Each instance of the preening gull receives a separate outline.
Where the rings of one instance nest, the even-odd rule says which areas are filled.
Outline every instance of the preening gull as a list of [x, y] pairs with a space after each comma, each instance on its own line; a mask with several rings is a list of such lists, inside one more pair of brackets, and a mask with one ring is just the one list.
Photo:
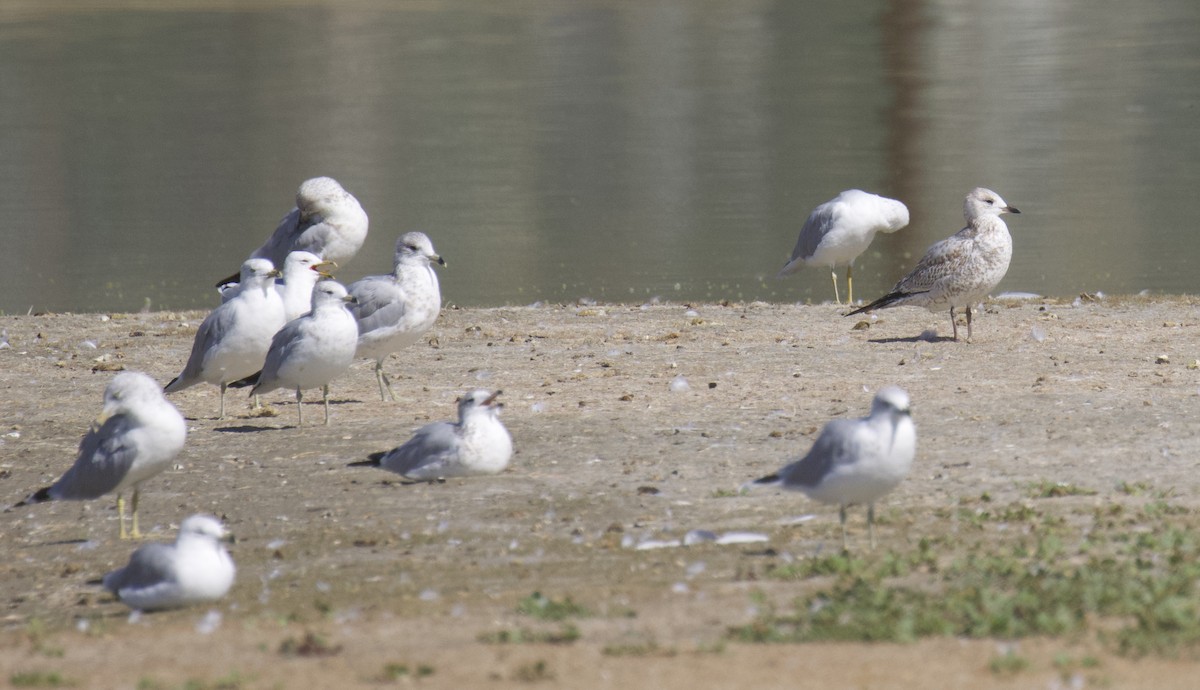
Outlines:
[[805, 221], [790, 259], [777, 275], [782, 277], [795, 272], [803, 265], [828, 266], [831, 271], [836, 300], [840, 303], [836, 266], [847, 265], [848, 303], [853, 305], [852, 272], [854, 260], [867, 249], [877, 232], [892, 233], [909, 224], [909, 211], [902, 202], [856, 189], [843, 191], [833, 199], [816, 207]]

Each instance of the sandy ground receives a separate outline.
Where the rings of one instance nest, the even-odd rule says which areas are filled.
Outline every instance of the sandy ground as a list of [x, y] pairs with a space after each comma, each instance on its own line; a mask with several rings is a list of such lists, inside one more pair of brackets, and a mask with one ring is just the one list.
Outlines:
[[[994, 303], [976, 319], [974, 344], [916, 337], [929, 329], [948, 333], [947, 316], [914, 309], [887, 310], [861, 330], [834, 305], [598, 305], [446, 310], [427, 346], [415, 346], [388, 361], [401, 402], [381, 403], [369, 362], [358, 363], [334, 385], [333, 425], [322, 427], [319, 403], [306, 405], [305, 428], [295, 428], [295, 404], [284, 394], [267, 396], [278, 416], [251, 417], [242, 391], [230, 395], [231, 418], [216, 420], [216, 387], [198, 386], [171, 397], [189, 420], [189, 440], [176, 465], [144, 486], [141, 524], [151, 539], [170, 540], [181, 518], [200, 511], [219, 515], [236, 535], [237, 584], [220, 605], [137, 616], [89, 582], [125, 562], [134, 545], [117, 540], [115, 500], [43, 504], [0, 512], [0, 683], [57, 676], [77, 688], [377, 687], [394, 683], [440, 687], [1050, 687], [1062, 682], [1050, 661], [1058, 654], [1103, 656], [1102, 686], [1192, 688], [1199, 666], [1186, 660], [1116, 658], [1086, 640], [1025, 640], [1017, 644], [1031, 667], [1014, 678], [988, 670], [1003, 642], [932, 639], [909, 645], [750, 645], [727, 641], [726, 629], [752, 619], [754, 592], [789, 603], [805, 585], [754, 577], [772, 561], [834, 550], [838, 537], [836, 509], [771, 489], [738, 496], [736, 487], [802, 453], [830, 417], [865, 414], [875, 388], [894, 382], [910, 391], [919, 432], [918, 458], [910, 478], [880, 504], [882, 548], [945, 530], [934, 511], [986, 491], [999, 501], [1020, 499], [1033, 481], [1065, 481], [1099, 491], [1084, 503], [1107, 501], [1121, 480], [1173, 488], [1176, 504], [1198, 506], [1200, 320], [1194, 299], [1110, 299]], [[0, 316], [9, 347], [0, 349], [0, 504], [12, 504], [66, 470], [114, 369], [143, 370], [164, 383], [181, 369], [202, 313]], [[471, 387], [503, 388], [504, 416], [518, 448], [511, 469], [500, 476], [407, 486], [388, 472], [350, 464], [398, 444], [423, 422], [453, 418], [455, 397]], [[479, 638], [506, 630], [559, 628], [517, 614], [517, 603], [535, 591], [583, 604], [592, 615], [575, 620], [580, 639], [568, 644], [493, 644]], [[643, 540], [678, 538], [694, 529], [765, 533], [770, 543], [640, 550], [628, 547]], [[863, 510], [851, 510], [852, 548], [866, 549]], [[809, 512], [815, 520], [784, 524]]]

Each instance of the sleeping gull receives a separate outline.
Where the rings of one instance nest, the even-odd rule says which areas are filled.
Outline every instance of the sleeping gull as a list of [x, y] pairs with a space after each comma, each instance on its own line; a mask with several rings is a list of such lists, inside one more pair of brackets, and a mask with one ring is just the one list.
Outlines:
[[868, 503], [868, 525], [871, 549], [875, 544], [873, 525], [875, 501], [895, 487], [909, 473], [916, 449], [916, 430], [910, 415], [909, 397], [905, 391], [895, 386], [887, 386], [876, 393], [869, 416], [858, 419], [835, 419], [826, 424], [810, 450], [803, 458], [784, 467], [776, 473], [753, 481], [753, 485], [772, 485], [803, 492], [810, 498], [825, 503], [838, 503], [842, 535], [842, 549], [846, 549], [846, 506], [854, 504]]
[[[285, 323], [310, 311], [312, 287], [320, 280], [334, 277], [326, 269], [337, 268], [336, 263], [324, 261], [315, 254], [305, 251], [295, 251], [288, 254], [284, 262], [281, 278], [274, 281], [274, 289], [279, 293], [284, 305]], [[222, 303], [227, 302], [240, 292], [240, 283], [229, 283], [219, 287]]]
[[[308, 251], [319, 256], [324, 260], [343, 265], [356, 254], [363, 244], [367, 235], [369, 222], [367, 215], [355, 197], [348, 192], [335, 180], [329, 177], [318, 177], [304, 181], [297, 192], [296, 205], [282, 220], [274, 232], [263, 245], [250, 254], [250, 258], [265, 258], [281, 266], [289, 252], [299, 250]], [[221, 281], [217, 285], [233, 281], [237, 278], [232, 276]]]
[[[186, 424], [178, 410], [166, 400], [157, 383], [145, 374], [131, 371], [116, 374], [106, 387], [102, 412], [81, 441], [74, 465], [52, 485], [37, 491], [18, 506], [50, 500], [78, 500], [93, 499], [116, 492], [121, 539], [141, 537], [138, 522], [139, 491], [141, 483], [165, 470], [182, 448], [186, 438]], [[124, 492], [132, 486], [132, 532], [126, 532]]]
[[1020, 213], [993, 191], [977, 187], [967, 195], [964, 204], [964, 215], [968, 225], [950, 237], [936, 243], [929, 248], [916, 267], [896, 284], [888, 294], [863, 307], [850, 312], [847, 316], [882, 308], [904, 305], [922, 306], [934, 311], [949, 306], [952, 325], [953, 339], [957, 341], [956, 307], [965, 307], [969, 342], [972, 336], [972, 307], [988, 294], [1005, 276], [1011, 258], [1012, 241], [1006, 225], [999, 215], [1006, 213]]
[[459, 419], [457, 423], [439, 422], [423, 426], [404, 444], [378, 457], [380, 466], [414, 481], [433, 481], [446, 478], [499, 473], [507, 467], [512, 454], [512, 438], [498, 416], [499, 406], [496, 400], [500, 393], [479, 389], [471, 392], [461, 398], [458, 405]]
[[303, 420], [302, 409], [303, 389], [322, 387], [325, 412], [325, 423], [329, 425], [329, 382], [347, 369], [353, 361], [356, 348], [358, 332], [354, 318], [346, 308], [346, 303], [355, 301], [341, 284], [331, 280], [320, 281], [313, 289], [311, 312], [289, 322], [275, 334], [261, 371], [233, 384], [238, 387], [254, 384], [251, 395], [259, 395], [280, 388], [290, 388], [296, 391], [298, 425], [302, 426]]
[[235, 567], [229, 554], [221, 543], [228, 533], [216, 518], [206, 515], [192, 515], [182, 522], [174, 544], [146, 543], [134, 551], [127, 565], [104, 576], [103, 586], [131, 608], [148, 611], [179, 607], [218, 600], [228, 592], [234, 581]]
[[831, 271], [836, 300], [840, 304], [836, 266], [847, 264], [848, 303], [853, 305], [852, 269], [855, 259], [867, 249], [877, 232], [892, 233], [909, 224], [909, 211], [902, 202], [856, 189], [843, 191], [833, 199], [816, 207], [805, 221], [790, 259], [780, 271], [778, 277], [792, 274], [803, 265], [828, 266]]
[[170, 393], [204, 382], [217, 384], [220, 388], [219, 418], [225, 418], [224, 395], [228, 385], [261, 369], [273, 336], [286, 323], [283, 302], [274, 285], [274, 278], [280, 274], [267, 259], [250, 259], [243, 264], [238, 292], [233, 298], [213, 310], [204, 320], [196, 333], [191, 354], [182, 372], [165, 386], [164, 391]]
[[440, 311], [441, 299], [438, 278], [430, 262], [445, 266], [445, 261], [435, 251], [430, 239], [422, 232], [409, 232], [398, 238], [395, 249], [393, 274], [366, 277], [350, 285], [347, 291], [358, 300], [350, 309], [357, 321], [359, 330], [357, 357], [376, 360], [375, 370], [382, 400], [396, 400], [391, 384], [383, 370], [383, 361], [391, 354], [415, 342], [432, 327]]

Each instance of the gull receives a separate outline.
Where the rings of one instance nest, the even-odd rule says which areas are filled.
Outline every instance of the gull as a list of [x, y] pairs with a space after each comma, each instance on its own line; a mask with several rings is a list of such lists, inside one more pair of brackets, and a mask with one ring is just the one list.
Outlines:
[[913, 270], [901, 279], [888, 294], [863, 307], [850, 312], [846, 316], [888, 307], [907, 305], [922, 306], [934, 311], [949, 306], [953, 337], [957, 341], [956, 307], [965, 307], [969, 342], [972, 337], [972, 306], [988, 295], [1005, 276], [1011, 258], [1012, 242], [1007, 226], [999, 216], [1005, 213], [1020, 213], [1019, 209], [1009, 206], [996, 192], [983, 188], [976, 188], [965, 197], [964, 216], [968, 225], [951, 236], [932, 245]]
[[910, 415], [909, 395], [897, 386], [886, 386], [876, 393], [869, 416], [858, 419], [834, 419], [826, 425], [806, 455], [773, 474], [753, 481], [752, 485], [771, 485], [804, 492], [809, 498], [825, 503], [838, 503], [842, 537], [842, 549], [846, 549], [846, 506], [865, 503], [868, 507], [868, 525], [871, 549], [875, 546], [873, 523], [875, 502], [898, 485], [909, 472], [916, 450], [916, 429]]
[[[284, 305], [285, 323], [310, 311], [312, 287], [321, 279], [329, 279], [333, 277], [327, 270], [337, 267], [336, 263], [322, 260], [319, 256], [307, 251], [293, 251], [286, 256], [282, 271], [282, 277], [274, 281], [274, 289], [279, 293]], [[227, 302], [240, 292], [240, 282], [224, 284], [218, 288], [223, 303]]]
[[836, 299], [840, 305], [836, 265], [847, 265], [848, 303], [853, 305], [852, 270], [854, 260], [867, 249], [877, 232], [892, 233], [909, 224], [909, 211], [902, 202], [856, 189], [840, 192], [837, 197], [816, 207], [804, 223], [790, 259], [780, 271], [778, 277], [790, 276], [804, 264], [830, 267]]
[[240, 278], [240, 288], [235, 296], [212, 311], [203, 321], [196, 334], [190, 356], [182, 372], [164, 387], [165, 392], [172, 393], [203, 382], [220, 385], [219, 419], [225, 416], [224, 395], [228, 385], [261, 369], [274, 335], [286, 322], [283, 302], [272, 281], [279, 274], [268, 259], [250, 259], [243, 263]]
[[[141, 483], [165, 470], [184, 445], [186, 437], [186, 424], [181, 414], [164, 396], [157, 383], [145, 374], [131, 371], [116, 374], [106, 387], [102, 411], [80, 443], [74, 465], [51, 486], [41, 489], [17, 505], [24, 505], [51, 500], [82, 500], [93, 499], [116, 492], [120, 539], [141, 537], [138, 520], [139, 491]], [[126, 532], [124, 492], [132, 486], [132, 532]]]
[[216, 518], [206, 515], [193, 515], [182, 521], [174, 544], [148, 543], [135, 550], [126, 566], [106, 574], [102, 585], [132, 609], [147, 611], [165, 609], [218, 600], [228, 592], [234, 581], [235, 569], [233, 561], [221, 542], [227, 535], [225, 528]]
[[280, 388], [294, 389], [296, 393], [299, 426], [303, 425], [302, 402], [304, 389], [322, 387], [325, 412], [325, 424], [329, 425], [329, 382], [347, 369], [353, 361], [357, 343], [358, 330], [354, 318], [346, 308], [346, 304], [355, 300], [340, 283], [330, 280], [319, 282], [312, 290], [311, 312], [289, 322], [275, 334], [260, 371], [234, 383], [235, 388], [254, 384], [250, 395], [259, 395]]
[[[251, 253], [250, 258], [265, 258], [277, 265], [282, 264], [289, 252], [299, 250], [308, 251], [326, 260], [342, 265], [354, 257], [365, 241], [369, 223], [367, 215], [355, 197], [348, 192], [335, 180], [329, 177], [317, 177], [306, 180], [300, 185], [296, 198], [296, 206], [283, 218], [274, 232], [264, 244]], [[230, 282], [237, 278], [232, 276], [219, 281], [218, 286]]]
[[406, 443], [378, 457], [380, 466], [414, 481], [434, 481], [446, 478], [493, 474], [499, 473], [507, 467], [512, 454], [512, 438], [498, 416], [500, 405], [495, 401], [501, 393], [480, 389], [471, 392], [461, 398], [458, 407], [459, 419], [458, 423], [438, 422], [421, 427]]
[[393, 274], [369, 276], [349, 285], [348, 292], [358, 300], [350, 309], [357, 321], [359, 331], [357, 357], [376, 360], [375, 370], [382, 400], [396, 400], [391, 384], [383, 370], [383, 361], [391, 354], [415, 342], [432, 327], [440, 311], [441, 301], [438, 277], [431, 264], [447, 265], [444, 259], [436, 253], [430, 239], [422, 232], [408, 232], [396, 241]]

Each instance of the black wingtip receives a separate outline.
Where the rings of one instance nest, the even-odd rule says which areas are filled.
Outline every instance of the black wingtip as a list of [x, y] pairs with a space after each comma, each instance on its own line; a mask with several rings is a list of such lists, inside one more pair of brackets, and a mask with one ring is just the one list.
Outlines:
[[40, 489], [25, 499], [15, 504], [15, 507], [22, 507], [28, 505], [44, 502], [51, 500], [50, 491], [51, 487], [45, 487]]
[[778, 483], [780, 480], [780, 475], [777, 473], [758, 478], [760, 479], [753, 480], [752, 484], [762, 485]]
[[243, 388], [258, 385], [262, 372], [261, 370], [242, 379], [228, 383], [228, 387], [237, 388]]
[[387, 454], [384, 452], [376, 452], [369, 455], [367, 460], [358, 461], [350, 463], [348, 466], [353, 467], [380, 467], [382, 458]]
[[218, 281], [215, 285], [216, 288], [220, 288], [228, 284], [238, 282], [240, 279], [240, 273], [236, 273], [226, 277]]

